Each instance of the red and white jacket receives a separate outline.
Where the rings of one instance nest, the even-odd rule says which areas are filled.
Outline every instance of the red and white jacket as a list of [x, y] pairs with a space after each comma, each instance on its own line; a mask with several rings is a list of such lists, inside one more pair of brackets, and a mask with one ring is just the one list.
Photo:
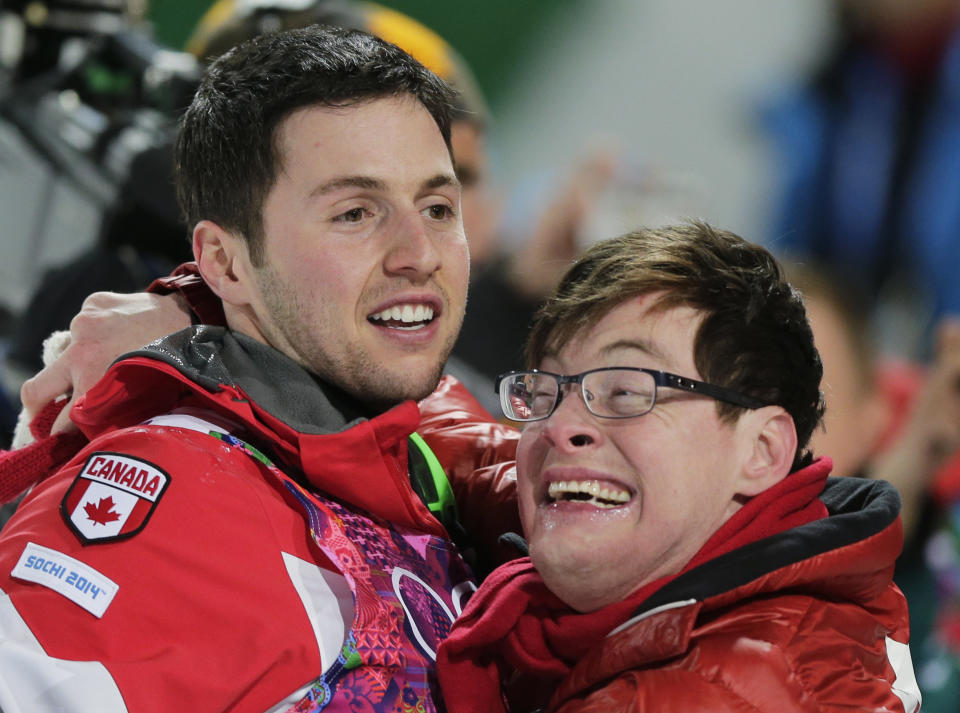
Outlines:
[[[220, 328], [198, 327], [173, 335], [117, 362], [71, 414], [91, 442], [62, 469], [33, 488], [0, 536], [0, 708], [6, 713], [57, 711], [111, 713], [158, 711], [308, 711], [345, 709], [363, 697], [373, 710], [404, 701], [429, 708], [433, 651], [465, 597], [468, 575], [446, 530], [412, 490], [407, 471], [408, 437], [417, 429], [447, 468], [457, 496], [487, 498], [502, 530], [517, 529], [512, 482], [463, 483], [478, 466], [513, 456], [516, 435], [494, 421], [454, 382], [447, 380], [420, 406], [410, 401], [369, 419], [343, 413], [346, 402], [276, 351]], [[349, 688], [339, 690], [321, 675], [334, 669], [349, 677]], [[479, 505], [459, 497], [460, 513], [472, 515]], [[265, 451], [281, 470], [267, 466], [257, 450]], [[349, 645], [364, 621], [364, 635]], [[411, 587], [428, 596], [407, 597]], [[383, 541], [394, 554], [377, 550]]]

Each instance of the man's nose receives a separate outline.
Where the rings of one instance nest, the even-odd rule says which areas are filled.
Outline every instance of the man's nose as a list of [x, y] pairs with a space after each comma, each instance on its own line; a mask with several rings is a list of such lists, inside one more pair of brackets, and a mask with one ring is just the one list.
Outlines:
[[587, 409], [583, 399], [582, 391], [579, 384], [567, 384], [561, 400], [552, 414], [544, 422], [542, 434], [545, 440], [553, 447], [561, 451], [570, 452], [597, 445], [603, 441], [603, 435], [596, 418]]
[[424, 219], [417, 210], [397, 216], [397, 224], [384, 263], [385, 270], [391, 275], [402, 275], [415, 282], [424, 281], [440, 268], [441, 264], [440, 252], [436, 243], [437, 238], [424, 224]]

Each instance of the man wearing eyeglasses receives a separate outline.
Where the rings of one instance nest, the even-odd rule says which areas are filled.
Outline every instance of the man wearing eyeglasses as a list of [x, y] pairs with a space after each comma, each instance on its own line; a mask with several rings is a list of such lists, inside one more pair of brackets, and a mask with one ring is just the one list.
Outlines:
[[[829, 477], [830, 459], [814, 459], [806, 444], [822, 417], [821, 364], [801, 301], [766, 250], [704, 224], [693, 223], [667, 229], [642, 231], [596, 245], [574, 264], [536, 321], [527, 346], [530, 370], [503, 375], [498, 387], [505, 415], [525, 424], [518, 451], [518, 496], [530, 557], [502, 566], [485, 581], [440, 649], [438, 668], [448, 708], [458, 713], [504, 711], [503, 691], [513, 711], [711, 711], [918, 710], [920, 698], [910, 662], [906, 602], [890, 579], [902, 539], [897, 493], [885, 482]], [[511, 686], [500, 688], [500, 673], [509, 671]]]

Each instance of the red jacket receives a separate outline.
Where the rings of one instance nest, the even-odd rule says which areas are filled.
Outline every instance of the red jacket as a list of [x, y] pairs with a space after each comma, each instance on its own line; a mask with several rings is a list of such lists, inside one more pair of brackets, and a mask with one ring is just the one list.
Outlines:
[[[717, 712], [916, 711], [920, 700], [910, 658], [907, 604], [891, 578], [902, 540], [898, 493], [886, 482], [834, 477], [819, 496], [829, 515], [751, 542], [692, 567], [654, 591], [588, 614], [576, 614], [546, 590], [528, 563], [513, 562], [492, 573], [474, 597], [441, 650], [438, 665], [450, 712], [497, 710], [490, 684], [505, 680], [512, 713], [524, 713], [538, 706], [551, 713], [588, 713], [706, 711]], [[494, 620], [512, 616], [519, 620], [503, 638]], [[522, 678], [511, 680], [510, 668], [518, 669]]]
[[712, 561], [663, 588], [635, 618], [607, 637], [600, 648], [579, 662], [554, 695], [552, 709], [560, 713], [596, 711], [770, 711], [916, 711], [920, 700], [909, 656], [906, 602], [890, 578], [902, 538], [895, 493], [885, 482], [835, 478], [822, 496], [834, 515]]
[[[0, 536], [0, 706], [5, 711], [250, 711], [283, 710], [304, 694], [324, 695], [325, 680], [316, 680], [346, 656], [337, 674], [340, 688], [377, 706], [429, 695], [430, 656], [461, 604], [464, 574], [446, 531], [412, 490], [407, 471], [408, 437], [424, 417], [423, 436], [453, 467], [454, 486], [466, 471], [499, 454], [511, 456], [516, 436], [494, 422], [453, 382], [446, 380], [421, 410], [410, 401], [370, 420], [347, 414], [328, 401], [300, 368], [252, 340], [219, 338], [223, 330], [198, 327], [196, 336], [184, 331], [118, 362], [72, 414], [92, 443], [30, 493]], [[289, 477], [265, 467], [256, 457], [232, 446], [226, 432], [268, 451]], [[369, 632], [352, 653], [341, 651], [347, 629]], [[462, 513], [483, 506], [461, 500]], [[381, 688], [392, 676], [401, 689]], [[273, 360], [258, 372], [264, 353]], [[509, 484], [496, 490], [509, 499]]]

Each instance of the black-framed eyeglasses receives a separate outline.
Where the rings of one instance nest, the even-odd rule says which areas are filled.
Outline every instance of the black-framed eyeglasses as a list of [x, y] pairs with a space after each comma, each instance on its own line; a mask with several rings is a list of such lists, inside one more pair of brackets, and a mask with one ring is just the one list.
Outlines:
[[667, 372], [633, 367], [603, 367], [572, 375], [563, 375], [539, 370], [515, 371], [497, 377], [496, 387], [504, 415], [512, 421], [528, 422], [546, 419], [556, 410], [563, 397], [562, 384], [580, 384], [583, 401], [590, 413], [603, 418], [623, 419], [644, 415], [652, 410], [656, 402], [657, 387], [666, 387], [703, 395], [749, 409], [760, 408], [770, 404], [729, 389]]

